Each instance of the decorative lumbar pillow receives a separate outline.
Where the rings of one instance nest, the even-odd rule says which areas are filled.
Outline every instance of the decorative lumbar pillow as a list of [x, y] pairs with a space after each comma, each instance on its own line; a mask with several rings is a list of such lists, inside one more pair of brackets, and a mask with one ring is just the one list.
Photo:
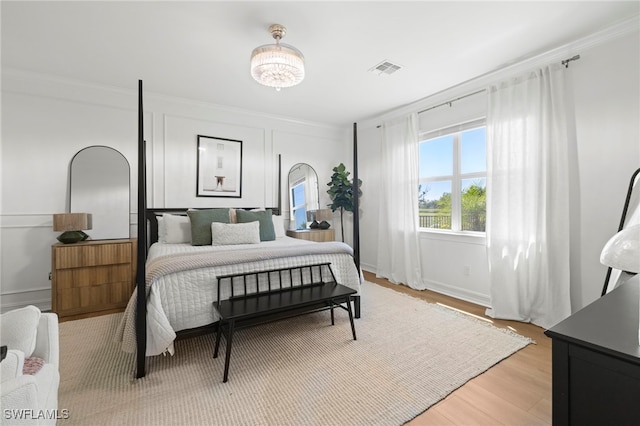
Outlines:
[[273, 215], [272, 218], [275, 234], [275, 238], [281, 238], [286, 236], [286, 234], [284, 226], [284, 222], [282, 216], [277, 215]]
[[188, 210], [187, 213], [190, 220], [191, 228], [191, 244], [195, 246], [212, 244], [211, 227], [211, 222], [225, 223], [229, 223], [229, 208], [216, 208], [218, 209], [196, 210]]
[[41, 312], [37, 307], [30, 305], [25, 307], [6, 312], [0, 316], [0, 326], [2, 345], [6, 345], [10, 349], [18, 350], [24, 353], [24, 357], [30, 357], [35, 348], [37, 331], [38, 325], [40, 320]]
[[191, 243], [191, 225], [189, 217], [185, 216], [169, 214], [163, 214], [162, 218], [163, 220], [165, 230], [163, 242], [169, 244]]
[[212, 234], [212, 245], [224, 245], [247, 244], [256, 244], [260, 243], [260, 225], [258, 221], [244, 223], [228, 224], [212, 222], [211, 226]]
[[260, 241], [270, 241], [275, 240], [276, 236], [272, 218], [272, 210], [268, 209], [264, 211], [248, 211], [237, 209], [236, 214], [238, 223], [244, 223], [258, 221], [260, 228]]

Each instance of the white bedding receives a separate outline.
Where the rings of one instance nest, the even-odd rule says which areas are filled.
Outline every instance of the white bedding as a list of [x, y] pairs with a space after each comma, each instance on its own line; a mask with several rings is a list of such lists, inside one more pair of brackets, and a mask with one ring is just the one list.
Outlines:
[[[297, 255], [284, 257], [258, 256], [260, 260], [236, 263], [232, 260], [222, 265], [202, 266], [196, 269], [173, 272], [151, 278], [147, 270], [147, 356], [158, 355], [168, 352], [173, 354], [173, 342], [176, 336], [175, 332], [210, 324], [217, 321], [212, 304], [216, 299], [217, 276], [238, 273], [282, 268], [324, 262], [331, 262], [331, 267], [339, 283], [360, 291], [361, 277], [354, 264], [350, 247], [342, 243], [327, 243], [327, 247], [333, 247], [326, 253], [305, 254], [305, 247], [317, 252], [323, 243], [319, 243], [286, 237], [282, 237], [272, 241], [268, 241], [257, 244], [246, 244], [219, 246], [193, 246], [189, 244], [164, 244], [156, 243], [151, 246], [148, 254], [147, 265], [160, 262], [164, 256], [193, 253], [202, 260], [204, 253], [210, 253], [213, 258], [234, 258], [231, 253], [238, 252], [238, 258], [245, 258], [248, 253], [255, 253], [264, 249], [276, 256], [279, 251], [289, 252], [293, 249]], [[122, 350], [135, 353], [135, 306], [136, 294], [134, 293], [128, 305], [118, 332], [117, 340], [122, 343]], [[344, 249], [342, 253], [335, 252], [336, 247]]]

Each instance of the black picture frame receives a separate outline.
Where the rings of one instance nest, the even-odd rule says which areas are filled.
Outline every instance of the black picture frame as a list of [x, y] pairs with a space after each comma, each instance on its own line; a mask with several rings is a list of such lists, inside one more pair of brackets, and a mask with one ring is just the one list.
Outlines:
[[242, 141], [238, 140], [201, 135], [197, 135], [197, 180], [196, 197], [212, 197], [241, 198], [242, 194]]

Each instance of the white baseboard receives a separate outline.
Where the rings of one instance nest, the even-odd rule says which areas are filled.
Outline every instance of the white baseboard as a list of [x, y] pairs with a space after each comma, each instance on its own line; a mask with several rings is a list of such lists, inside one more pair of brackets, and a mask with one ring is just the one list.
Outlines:
[[[428, 290], [433, 291], [448, 296], [482, 306], [490, 307], [490, 295], [488, 295], [472, 291], [448, 284], [430, 280], [424, 280]], [[376, 274], [377, 270], [373, 265], [365, 264], [361, 264], [361, 268], [366, 271], [371, 273]]]
[[489, 307], [490, 305], [490, 296], [458, 287], [430, 280], [424, 280], [429, 290], [472, 303], [482, 306]]
[[42, 311], [51, 311], [51, 290], [47, 289], [39, 290], [30, 290], [2, 295], [0, 306], [0, 311], [2, 313], [29, 305], [33, 305], [37, 307]]

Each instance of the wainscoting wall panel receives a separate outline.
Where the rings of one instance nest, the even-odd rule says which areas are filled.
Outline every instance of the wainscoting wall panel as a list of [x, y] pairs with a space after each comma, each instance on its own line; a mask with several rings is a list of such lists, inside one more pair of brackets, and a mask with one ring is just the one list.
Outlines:
[[[117, 88], [19, 70], [3, 68], [2, 97], [2, 196], [0, 207], [0, 312], [29, 304], [50, 310], [51, 245], [55, 243], [57, 234], [52, 231], [52, 214], [66, 212], [69, 201], [69, 163], [77, 151], [91, 145], [105, 145], [121, 151], [131, 165], [131, 236], [136, 235], [137, 161], [137, 80], [131, 81], [131, 87]], [[324, 173], [339, 162], [350, 163], [350, 136], [348, 128], [337, 128], [319, 123], [301, 122], [282, 117], [167, 96], [150, 90], [144, 90], [145, 138], [147, 145], [147, 169], [148, 203], [149, 207], [277, 206], [277, 154], [287, 157], [288, 150]], [[197, 134], [243, 140], [243, 183], [242, 198], [196, 198]]]

